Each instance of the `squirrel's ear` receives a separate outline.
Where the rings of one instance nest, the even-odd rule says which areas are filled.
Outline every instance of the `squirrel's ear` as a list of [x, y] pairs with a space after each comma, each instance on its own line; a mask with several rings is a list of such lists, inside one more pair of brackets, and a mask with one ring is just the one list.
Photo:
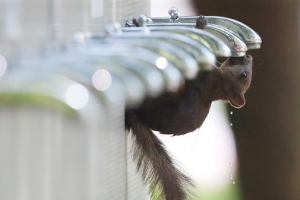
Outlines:
[[232, 106], [239, 109], [240, 108], [241, 108], [245, 105], [246, 101], [244, 95], [242, 94], [237, 94], [239, 95], [234, 95], [230, 100], [230, 102], [231, 106]]

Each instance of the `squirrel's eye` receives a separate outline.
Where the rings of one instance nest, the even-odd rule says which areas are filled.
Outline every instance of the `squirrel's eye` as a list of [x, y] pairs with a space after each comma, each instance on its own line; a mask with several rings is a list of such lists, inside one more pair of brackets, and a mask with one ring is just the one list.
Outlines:
[[240, 77], [244, 79], [247, 77], [248, 73], [246, 71], [242, 71], [240, 74]]

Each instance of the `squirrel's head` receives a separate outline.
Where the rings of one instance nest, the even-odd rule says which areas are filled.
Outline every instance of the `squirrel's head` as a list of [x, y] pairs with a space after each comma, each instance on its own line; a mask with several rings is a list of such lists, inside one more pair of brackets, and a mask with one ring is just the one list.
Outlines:
[[226, 60], [220, 67], [220, 70], [222, 74], [226, 79], [229, 82], [228, 87], [226, 84], [226, 90], [229, 95], [227, 100], [229, 101], [232, 106], [236, 108], [240, 108], [244, 106], [246, 102], [245, 99], [244, 95], [250, 86], [252, 77], [252, 57], [251, 55], [247, 55], [243, 57], [231, 57]]

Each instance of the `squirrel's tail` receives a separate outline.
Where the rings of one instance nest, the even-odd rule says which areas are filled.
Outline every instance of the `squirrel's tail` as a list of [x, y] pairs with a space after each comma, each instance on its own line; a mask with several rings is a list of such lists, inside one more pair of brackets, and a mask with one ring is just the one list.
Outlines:
[[133, 151], [134, 149], [133, 157], [137, 164], [137, 170], [142, 172], [142, 177], [145, 183], [145, 184], [149, 185], [150, 189], [151, 197], [159, 195], [158, 199], [175, 200], [186, 200], [188, 195], [187, 196], [188, 187], [192, 186], [190, 179], [175, 167], [172, 158], [168, 154], [163, 144], [151, 130], [140, 122], [137, 116], [133, 113], [127, 113], [126, 118], [126, 129], [132, 133], [134, 146]]

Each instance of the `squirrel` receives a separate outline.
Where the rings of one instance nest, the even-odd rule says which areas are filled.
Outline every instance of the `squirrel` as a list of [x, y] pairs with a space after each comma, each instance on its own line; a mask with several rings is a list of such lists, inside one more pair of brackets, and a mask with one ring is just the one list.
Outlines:
[[201, 126], [208, 114], [213, 101], [220, 100], [229, 101], [232, 106], [236, 108], [240, 108], [246, 104], [244, 95], [250, 86], [252, 77], [252, 56], [247, 55], [243, 57], [231, 57], [227, 59], [221, 64], [220, 68], [216, 68], [210, 71], [200, 71], [195, 79], [191, 80], [186, 80], [185, 84], [176, 92], [166, 92], [156, 98], [151, 99], [149, 98], [144, 101], [140, 107], [125, 111], [125, 128], [129, 133], [130, 129], [134, 140], [134, 149], [133, 157], [137, 164], [137, 171], [142, 170], [142, 176], [145, 184], [149, 184], [151, 196], [155, 195], [159, 192], [159, 198], [169, 200], [186, 200], [188, 197], [188, 188], [193, 185], [192, 181], [177, 168], [162, 143], [152, 131], [153, 130], [160, 132], [160, 134], [172, 134], [173, 136], [182, 135], [195, 130]]

